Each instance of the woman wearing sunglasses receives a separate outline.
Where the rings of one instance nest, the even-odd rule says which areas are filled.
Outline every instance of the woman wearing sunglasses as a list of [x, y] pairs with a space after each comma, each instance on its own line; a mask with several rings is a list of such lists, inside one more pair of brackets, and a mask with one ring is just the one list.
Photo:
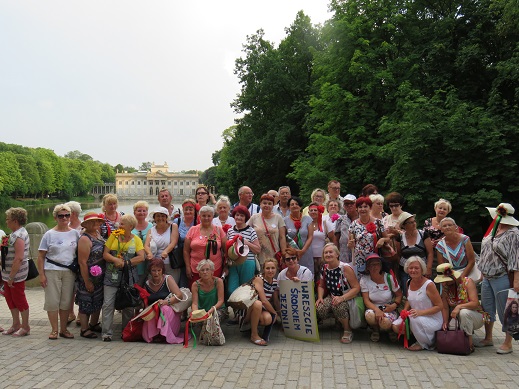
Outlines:
[[[38, 269], [40, 276], [40, 283], [45, 292], [44, 310], [47, 312], [51, 328], [49, 339], [56, 340], [58, 336], [69, 339], [75, 337], [67, 329], [68, 316], [72, 300], [76, 275], [75, 271], [71, 270], [76, 259], [76, 252], [79, 235], [78, 231], [69, 227], [69, 222], [71, 211], [69, 207], [63, 204], [57, 204], [52, 213], [57, 223], [55, 227], [45, 233], [39, 246], [38, 263]], [[59, 320], [59, 333], [58, 330], [58, 316]]]
[[283, 280], [302, 281], [313, 281], [313, 273], [306, 267], [299, 264], [298, 251], [290, 247], [286, 249], [284, 257], [284, 261], [286, 268], [281, 271], [278, 276], [278, 282]]

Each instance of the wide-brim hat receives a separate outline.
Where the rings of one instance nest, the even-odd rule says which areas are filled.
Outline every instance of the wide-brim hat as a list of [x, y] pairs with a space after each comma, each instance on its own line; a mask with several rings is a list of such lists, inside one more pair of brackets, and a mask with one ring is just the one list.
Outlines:
[[149, 214], [148, 218], [152, 221], [154, 220], [154, 216], [156, 213], [163, 214], [167, 216], [167, 221], [170, 221], [170, 215], [168, 209], [164, 207], [157, 207], [151, 212]]
[[157, 301], [143, 310], [136, 316], [131, 320], [135, 320], [140, 318], [145, 321], [148, 321], [153, 319], [156, 315], [155, 305], [159, 302]]
[[212, 317], [212, 314], [208, 314], [205, 309], [201, 309], [199, 310], [195, 310], [191, 312], [191, 315], [189, 320], [191, 323], [202, 322], [207, 320]]
[[104, 219], [100, 214], [93, 212], [88, 212], [84, 215], [84, 219], [81, 223], [81, 226], [85, 228], [85, 223], [89, 221], [93, 221], [98, 220], [102, 222], [104, 221]]
[[512, 216], [515, 212], [514, 208], [511, 204], [507, 203], [501, 203], [496, 207], [486, 207], [490, 214], [493, 219], [499, 214], [501, 217], [500, 224], [504, 224], [514, 226], [519, 226], [519, 221]]
[[449, 282], [454, 280], [451, 276], [452, 276], [456, 279], [460, 277], [462, 273], [453, 269], [451, 264], [449, 263], [445, 263], [438, 265], [436, 269], [437, 271], [437, 275], [434, 280], [435, 283]]
[[248, 246], [244, 244], [243, 239], [237, 239], [228, 249], [228, 255], [229, 259], [231, 259], [235, 265], [238, 265], [244, 263], [249, 253], [249, 248]]
[[399, 228], [402, 228], [404, 223], [410, 218], [412, 217], [416, 217], [416, 214], [412, 214], [404, 211], [404, 212], [401, 213], [398, 218], [398, 224]]

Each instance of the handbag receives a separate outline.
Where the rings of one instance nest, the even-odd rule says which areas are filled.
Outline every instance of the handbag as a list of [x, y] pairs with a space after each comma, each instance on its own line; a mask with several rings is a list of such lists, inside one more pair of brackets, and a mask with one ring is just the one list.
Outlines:
[[233, 308], [238, 310], [243, 309], [247, 310], [258, 298], [258, 294], [251, 280], [247, 283], [243, 284], [236, 289], [231, 295], [228, 300], [227, 304]]
[[28, 261], [28, 274], [26, 280], [31, 280], [39, 276], [39, 273], [35, 264], [33, 260], [29, 258]]
[[352, 329], [357, 329], [366, 326], [365, 317], [365, 307], [363, 299], [360, 295], [347, 301], [349, 309], [349, 324]]
[[202, 328], [200, 335], [200, 343], [210, 346], [220, 346], [225, 344], [225, 337], [221, 328], [218, 314], [218, 310], [214, 309], [214, 313], [205, 322]]
[[122, 333], [122, 340], [125, 342], [135, 342], [143, 340], [142, 333], [144, 321], [140, 319], [135, 320], [130, 320], [124, 329]]
[[122, 310], [129, 307], [136, 307], [140, 306], [143, 302], [138, 289], [133, 286], [129, 284], [129, 267], [126, 261], [125, 261], [123, 269], [123, 275], [121, 278], [120, 283], [118, 289], [116, 293], [115, 302], [115, 310]]
[[[169, 261], [171, 268], [174, 269], [184, 268], [185, 266], [184, 255], [183, 257], [184, 242], [179, 235], [179, 239], [177, 245], [172, 251], [168, 253]], [[177, 220], [177, 224], [179, 227], [180, 223], [180, 218], [178, 218]]]
[[469, 355], [471, 351], [469, 343], [469, 339], [463, 330], [460, 329], [459, 319], [456, 319], [456, 328], [453, 330], [440, 330], [436, 331], [436, 347], [439, 353], [458, 355]]
[[[182, 312], [186, 310], [191, 306], [192, 302], [192, 294], [190, 290], [188, 288], [182, 287], [180, 290], [183, 296], [182, 299], [172, 305], [172, 309], [176, 312]], [[171, 293], [168, 297], [171, 299], [172, 298], [173, 298]]]
[[[482, 274], [477, 265], [477, 264], [479, 260], [479, 256], [476, 254], [475, 262], [473, 267], [471, 271], [468, 275], [467, 277], [472, 279], [476, 284], [480, 283], [482, 280]], [[445, 240], [441, 240], [438, 244], [442, 246], [444, 248], [447, 255], [447, 258], [449, 262], [453, 267], [454, 269], [454, 265], [451, 259], [451, 257], [446, 243]], [[457, 269], [457, 271], [463, 272], [465, 268], [461, 268], [463, 269]]]

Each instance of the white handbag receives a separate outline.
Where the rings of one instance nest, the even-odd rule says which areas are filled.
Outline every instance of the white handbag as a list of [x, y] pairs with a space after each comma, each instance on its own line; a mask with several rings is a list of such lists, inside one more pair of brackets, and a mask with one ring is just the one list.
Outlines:
[[[191, 306], [192, 302], [192, 295], [191, 291], [187, 288], [182, 287], [184, 288], [180, 288], [180, 290], [182, 294], [182, 300], [178, 301], [172, 305], [172, 309], [177, 313], [182, 312], [186, 310]], [[174, 298], [172, 293], [168, 297], [172, 300], [178, 300], [175, 296]]]
[[231, 295], [228, 300], [228, 305], [235, 309], [247, 309], [258, 299], [258, 295], [256, 290], [251, 281], [238, 287]]

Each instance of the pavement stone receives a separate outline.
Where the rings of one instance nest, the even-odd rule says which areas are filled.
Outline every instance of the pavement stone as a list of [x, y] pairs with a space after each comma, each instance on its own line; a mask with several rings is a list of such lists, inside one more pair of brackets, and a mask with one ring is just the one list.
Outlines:
[[[43, 291], [37, 287], [26, 290], [30, 308], [31, 335], [23, 338], [0, 336], [0, 388], [123, 388], [242, 388], [257, 389], [288, 388], [329, 388], [346, 386], [352, 388], [517, 388], [519, 384], [519, 348], [516, 344], [516, 352], [502, 356], [495, 354], [495, 346], [479, 349], [469, 356], [442, 355], [432, 351], [412, 352], [405, 350], [401, 344], [392, 344], [384, 336], [379, 343], [370, 342], [368, 331], [356, 330], [353, 344], [345, 345], [339, 343], [340, 332], [331, 325], [320, 328], [321, 343], [303, 342], [286, 338], [278, 328], [274, 329], [268, 347], [258, 347], [248, 342], [248, 334], [238, 332], [235, 327], [222, 326], [227, 342], [221, 347], [196, 346], [185, 349], [181, 345], [125, 343], [118, 339], [121, 317], [116, 313], [114, 341], [107, 343], [100, 339], [92, 340], [79, 338], [79, 328], [72, 323], [68, 328], [77, 337], [73, 340], [59, 339], [55, 341], [46, 339], [50, 330], [46, 313], [43, 309]], [[4, 299], [0, 299], [0, 325], [6, 328], [10, 325], [10, 314]], [[494, 342], [496, 346], [502, 342], [503, 335], [495, 325]], [[479, 329], [475, 335], [475, 340], [483, 338], [483, 332]]]

